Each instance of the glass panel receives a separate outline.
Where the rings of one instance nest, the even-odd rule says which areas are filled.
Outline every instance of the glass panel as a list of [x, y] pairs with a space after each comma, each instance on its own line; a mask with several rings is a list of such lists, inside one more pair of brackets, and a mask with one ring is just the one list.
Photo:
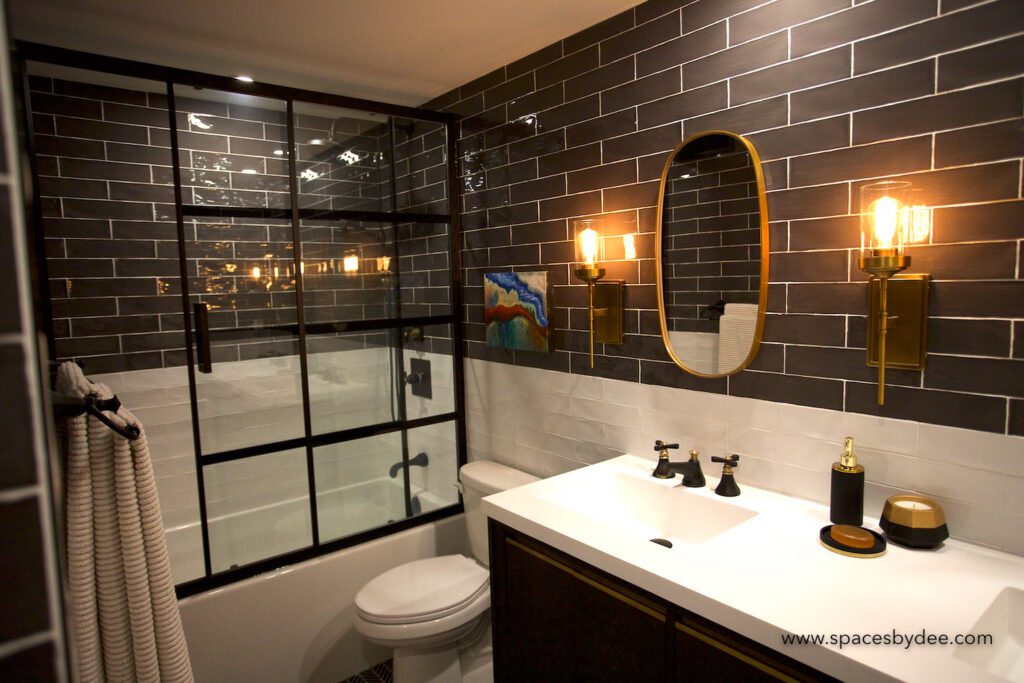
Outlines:
[[416, 339], [420, 334], [410, 335], [404, 346], [404, 362], [406, 375], [405, 396], [407, 419], [411, 420], [455, 411], [451, 325], [433, 325], [422, 328], [422, 339]]
[[333, 210], [389, 211], [390, 177], [384, 161], [388, 143], [387, 117], [379, 114], [295, 101], [295, 135], [298, 157], [300, 207]]
[[417, 213], [448, 213], [447, 127], [442, 123], [397, 117], [394, 122], [395, 134], [395, 149], [394, 160], [397, 192], [396, 197], [396, 210]]
[[175, 94], [184, 204], [239, 207], [286, 208], [290, 206], [286, 119], [286, 105], [284, 101], [189, 86], [175, 85]]
[[306, 460], [304, 448], [286, 451], [207, 466], [204, 471], [209, 528], [211, 563], [215, 573], [311, 545], [312, 539]]
[[306, 220], [301, 225], [301, 245], [304, 270], [304, 310], [307, 324], [388, 319], [394, 317], [396, 304], [394, 250], [394, 229], [390, 224], [367, 222]]
[[310, 405], [313, 434], [325, 434], [356, 427], [390, 422], [399, 419], [396, 403], [394, 399], [398, 361], [394, 348], [395, 329], [360, 333], [307, 335]]
[[31, 110], [55, 334], [56, 360], [78, 360], [91, 380], [108, 385], [146, 429], [175, 582], [202, 577], [204, 570], [181, 308], [181, 287], [170, 171], [173, 159], [166, 141], [169, 124], [165, 83], [33, 62], [29, 64], [29, 106]]
[[458, 503], [458, 493], [454, 486], [457, 469], [457, 452], [454, 421], [407, 431], [408, 451], [411, 462], [409, 495], [406, 494], [402, 469], [402, 435], [398, 432], [316, 448], [314, 453], [317, 487], [317, 505], [321, 541], [327, 541], [347, 536]]
[[341, 538], [405, 518], [406, 514], [403, 477], [389, 477], [389, 468], [401, 460], [401, 433], [396, 432], [317, 448], [314, 452], [319, 528], [321, 542]]
[[451, 314], [449, 257], [450, 231], [448, 224], [403, 223], [398, 225], [398, 247], [400, 258], [399, 280], [401, 303], [401, 314], [403, 318]]
[[456, 425], [453, 421], [408, 430], [408, 450], [410, 458], [414, 460], [419, 454], [426, 453], [429, 463], [424, 466], [414, 466], [410, 468], [410, 474], [413, 514], [420, 514], [458, 503], [458, 492], [455, 487], [458, 469]]
[[[267, 220], [258, 224], [240, 219], [193, 219], [187, 224], [186, 253], [190, 273], [190, 302], [207, 306], [212, 373], [196, 372], [201, 444], [205, 454], [304, 436], [293, 253], [291, 225], [286, 221]], [[197, 359], [204, 341], [201, 335], [196, 335]]]

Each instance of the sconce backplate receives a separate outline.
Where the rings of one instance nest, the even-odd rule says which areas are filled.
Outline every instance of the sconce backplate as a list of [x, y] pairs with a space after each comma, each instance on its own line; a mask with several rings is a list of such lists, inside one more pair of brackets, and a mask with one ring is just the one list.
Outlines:
[[594, 341], [598, 343], [623, 344], [624, 339], [623, 332], [624, 280], [601, 280], [595, 283], [594, 296], [595, 317], [594, 322]]
[[[921, 370], [925, 369], [927, 341], [928, 295], [930, 276], [926, 274], [901, 274], [889, 278], [887, 292], [888, 323], [886, 349], [886, 367]], [[872, 278], [869, 284], [869, 309], [867, 343], [867, 365], [878, 367], [878, 329], [880, 280]]]

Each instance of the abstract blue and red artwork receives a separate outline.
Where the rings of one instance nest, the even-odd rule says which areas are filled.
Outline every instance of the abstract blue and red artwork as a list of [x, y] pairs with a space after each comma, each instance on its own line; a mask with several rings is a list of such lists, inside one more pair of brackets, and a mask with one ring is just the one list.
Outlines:
[[488, 346], [529, 351], [550, 351], [550, 345], [548, 275], [546, 271], [534, 272], [497, 272], [484, 274], [484, 319], [486, 327], [486, 342]]

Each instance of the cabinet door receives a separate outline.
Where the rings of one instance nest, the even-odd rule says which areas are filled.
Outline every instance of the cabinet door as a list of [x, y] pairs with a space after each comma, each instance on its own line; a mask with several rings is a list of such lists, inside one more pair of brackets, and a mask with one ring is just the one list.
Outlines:
[[703, 681], [757, 683], [835, 680], [811, 670], [776, 653], [768, 653], [759, 648], [754, 648], [731, 632], [711, 624], [689, 618], [684, 618], [675, 624], [675, 681]]
[[596, 578], [537, 548], [512, 538], [504, 537], [505, 569], [492, 574], [495, 580], [503, 581], [507, 592], [495, 617], [496, 671], [496, 681], [576, 681], [588, 683], [667, 680], [667, 614], [626, 588]]
[[[504, 567], [500, 569], [492, 563], [492, 583], [504, 580], [504, 599], [494, 604], [495, 681], [521, 682], [532, 681], [572, 681], [576, 646], [574, 612], [575, 577], [555, 565], [541, 560], [528, 549], [512, 540], [503, 537]], [[492, 597], [501, 592], [497, 586], [492, 586]]]
[[580, 655], [576, 663], [577, 681], [635, 682], [667, 681], [668, 666], [667, 617], [664, 611], [654, 609], [631, 591], [581, 575], [578, 580], [576, 595], [577, 651]]

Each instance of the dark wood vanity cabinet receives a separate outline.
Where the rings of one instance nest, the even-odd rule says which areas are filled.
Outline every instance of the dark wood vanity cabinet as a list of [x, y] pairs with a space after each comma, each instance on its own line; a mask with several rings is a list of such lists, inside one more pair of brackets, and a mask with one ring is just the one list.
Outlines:
[[817, 681], [834, 679], [646, 592], [532, 538], [491, 520], [490, 527], [491, 584], [495, 682], [500, 683], [552, 682], [713, 681]]

